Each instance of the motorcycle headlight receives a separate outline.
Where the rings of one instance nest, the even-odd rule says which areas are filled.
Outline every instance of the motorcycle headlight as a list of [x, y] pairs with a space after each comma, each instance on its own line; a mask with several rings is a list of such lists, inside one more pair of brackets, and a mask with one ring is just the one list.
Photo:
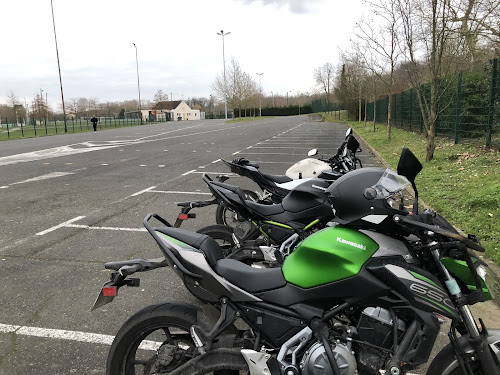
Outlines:
[[491, 295], [491, 299], [494, 299], [494, 291], [495, 279], [493, 273], [489, 268], [484, 266], [485, 265], [480, 264], [476, 269], [477, 274], [481, 278], [483, 286], [483, 290], [485, 294], [485, 297], [488, 298], [488, 294]]

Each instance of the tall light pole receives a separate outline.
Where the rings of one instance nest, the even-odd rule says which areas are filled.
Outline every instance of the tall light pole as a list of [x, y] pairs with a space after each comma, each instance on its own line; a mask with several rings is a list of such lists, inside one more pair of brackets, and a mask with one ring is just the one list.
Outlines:
[[[41, 89], [40, 90], [40, 119], [42, 119], [44, 117], [43, 115], [43, 111], [42, 113], [44, 105], [43, 98], [43, 91], [45, 90]], [[40, 126], [42, 122], [42, 121], [43, 120], [40, 120]]]
[[67, 131], [67, 123], [66, 118], [65, 105], [63, 93], [62, 79], [61, 74], [59, 57], [58, 50], [57, 39], [56, 34], [55, 21], [53, 8], [53, 4], [52, 0], [51, 1], [51, 8], [52, 12], [53, 26], [55, 41], [57, 59], [58, 65], [59, 75], [61, 94], [63, 111], [64, 121], [64, 128], [66, 133]]
[[261, 79], [261, 75], [264, 73], [256, 73], [259, 77], [259, 117], [261, 117], [261, 100], [262, 96]]
[[133, 43], [136, 53], [136, 62], [137, 78], [138, 88], [139, 102], [139, 106], [140, 122], [142, 126], [142, 112], [141, 103], [140, 90], [139, 75], [138, 64], [138, 60], [137, 47], [135, 43]]
[[227, 121], [228, 116], [227, 115], [227, 90], [226, 85], [227, 85], [226, 81], [225, 64], [225, 55], [224, 36], [231, 34], [228, 32], [224, 33], [222, 29], [219, 34], [219, 32], [216, 34], [222, 36], [223, 52], [223, 64], [224, 68], [223, 72], [224, 76], [224, 90], [225, 110], [225, 118]]

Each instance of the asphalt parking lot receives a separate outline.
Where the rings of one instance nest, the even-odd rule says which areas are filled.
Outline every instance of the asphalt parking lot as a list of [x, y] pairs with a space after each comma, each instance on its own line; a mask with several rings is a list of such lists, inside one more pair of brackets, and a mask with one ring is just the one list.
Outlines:
[[[225, 125], [223, 120], [207, 120], [160, 124], [0, 143], [0, 286], [0, 375], [51, 374], [104, 374], [107, 354], [113, 336], [129, 316], [146, 305], [167, 300], [180, 300], [197, 303], [168, 268], [141, 274], [141, 288], [123, 288], [113, 303], [93, 312], [90, 309], [102, 285], [108, 278], [108, 272], [102, 267], [105, 262], [143, 257], [152, 259], [161, 255], [155, 243], [142, 227], [143, 217], [154, 212], [173, 222], [179, 211], [176, 202], [211, 198], [201, 178], [202, 173], [213, 175], [230, 172], [219, 160], [243, 156], [260, 164], [263, 172], [282, 175], [289, 166], [306, 157], [309, 149], [317, 148], [325, 155], [333, 154], [342, 141], [347, 127], [343, 124], [307, 122], [307, 117], [299, 116]], [[194, 230], [214, 223], [214, 206], [196, 210], [197, 218], [186, 222], [183, 227]], [[379, 165], [369, 150], [363, 147], [359, 156], [365, 166]], [[231, 176], [230, 182], [252, 189], [252, 183], [240, 176]]]

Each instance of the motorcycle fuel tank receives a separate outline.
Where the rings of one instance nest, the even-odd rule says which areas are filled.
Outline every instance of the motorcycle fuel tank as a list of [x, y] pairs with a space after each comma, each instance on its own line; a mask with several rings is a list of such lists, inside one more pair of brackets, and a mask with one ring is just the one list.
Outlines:
[[379, 245], [372, 239], [359, 231], [352, 229], [339, 226], [331, 228], [326, 228], [311, 235], [301, 242], [297, 248], [285, 259], [282, 269], [285, 279], [292, 284], [305, 288], [310, 288], [340, 280], [357, 275], [363, 266], [375, 253], [379, 249]]
[[319, 176], [323, 170], [332, 170], [329, 164], [314, 158], [308, 158], [300, 161], [295, 164], [289, 168], [286, 172], [286, 176], [293, 179], [306, 178], [313, 178]]

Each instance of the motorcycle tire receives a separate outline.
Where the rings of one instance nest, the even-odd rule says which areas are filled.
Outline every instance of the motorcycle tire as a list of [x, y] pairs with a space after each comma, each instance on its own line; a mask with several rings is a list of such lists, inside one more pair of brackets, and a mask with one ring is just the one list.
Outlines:
[[232, 249], [235, 245], [235, 242], [232, 235], [234, 230], [233, 228], [225, 225], [217, 224], [218, 225], [213, 225], [201, 228], [196, 233], [205, 234], [213, 238], [219, 245], [222, 248], [224, 256], [227, 257], [231, 253]]
[[[225, 207], [218, 205], [216, 211], [216, 223], [229, 226], [234, 228], [237, 235], [241, 237], [249, 230], [252, 228], [252, 222], [240, 216], [235, 212], [230, 210]], [[251, 201], [257, 202], [259, 199], [258, 195], [255, 192], [247, 190], [241, 190], [246, 199], [253, 200]]]
[[[455, 353], [452, 345], [449, 344], [441, 350], [436, 356], [430, 365], [425, 375], [463, 375], [464, 373], [461, 368], [459, 363], [455, 356]], [[469, 364], [474, 375], [487, 375], [488, 373], [483, 371], [478, 361], [473, 361], [468, 363]]]
[[355, 158], [354, 163], [354, 169], [361, 168], [362, 168], [362, 163], [360, 159], [359, 158]]
[[[190, 327], [197, 323], [197, 311], [195, 307], [180, 303], [163, 303], [149, 306], [136, 313], [123, 324], [113, 342], [108, 355], [106, 371], [106, 375], [134, 375], [138, 373], [148, 373], [159, 370], [171, 371], [185, 362], [195, 353], [196, 348], [189, 331]], [[172, 368], [159, 369], [155, 366], [162, 366], [158, 360], [157, 352], [154, 347], [156, 342], [160, 344], [165, 343], [176, 346], [176, 356], [180, 354], [180, 359], [175, 359], [167, 366]]]

